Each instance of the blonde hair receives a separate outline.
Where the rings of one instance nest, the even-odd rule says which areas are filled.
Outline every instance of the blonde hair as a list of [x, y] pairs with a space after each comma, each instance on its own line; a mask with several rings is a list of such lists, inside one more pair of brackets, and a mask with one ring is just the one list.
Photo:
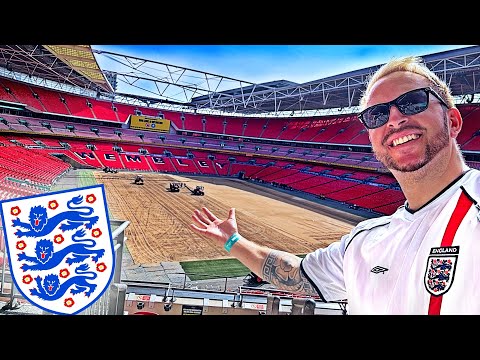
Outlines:
[[376, 72], [372, 74], [368, 80], [366, 88], [360, 99], [359, 104], [362, 110], [365, 108], [372, 88], [375, 83], [382, 78], [394, 72], [403, 71], [414, 73], [423, 76], [429, 81], [430, 85], [442, 98], [448, 106], [450, 108], [455, 107], [454, 100], [450, 89], [447, 84], [443, 81], [432, 71], [425, 65], [420, 57], [412, 56], [408, 56], [391, 60], [379, 68]]

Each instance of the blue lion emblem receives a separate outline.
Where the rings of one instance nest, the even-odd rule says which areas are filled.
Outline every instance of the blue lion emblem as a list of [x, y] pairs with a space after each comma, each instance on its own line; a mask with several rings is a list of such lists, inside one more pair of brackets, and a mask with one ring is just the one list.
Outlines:
[[69, 292], [74, 295], [84, 292], [85, 296], [89, 297], [95, 290], [97, 286], [96, 284], [91, 284], [86, 280], [93, 280], [97, 277], [96, 273], [91, 271], [87, 272], [89, 268], [89, 264], [81, 264], [75, 269], [75, 273], [79, 275], [67, 279], [64, 283], [60, 283], [59, 278], [57, 274], [48, 274], [42, 282], [42, 276], [37, 276], [35, 280], [37, 284], [37, 288], [30, 289], [31, 295], [37, 296], [44, 300], [56, 300], [60, 298], [72, 287], [73, 287]]
[[33, 263], [33, 265], [24, 264], [20, 267], [23, 271], [32, 270], [47, 270], [55, 267], [62, 262], [67, 255], [72, 254], [72, 257], [66, 258], [66, 263], [69, 265], [82, 262], [89, 258], [91, 254], [94, 262], [96, 262], [104, 255], [105, 251], [104, 249], [100, 249], [96, 250], [91, 248], [96, 247], [96, 241], [92, 239], [79, 239], [77, 238], [85, 236], [85, 229], [79, 229], [72, 237], [72, 241], [77, 242], [77, 243], [67, 246], [61, 250], [54, 252], [54, 246], [53, 241], [44, 239], [37, 241], [35, 249], [35, 257], [26, 255], [25, 252], [18, 254], [18, 260]]
[[62, 221], [67, 221], [59, 227], [61, 231], [73, 230], [85, 224], [86, 229], [91, 229], [97, 222], [99, 218], [98, 216], [91, 216], [94, 211], [92, 207], [85, 206], [81, 207], [74, 207], [72, 206], [81, 204], [84, 196], [80, 195], [73, 198], [67, 202], [67, 207], [72, 210], [60, 213], [50, 218], [47, 217], [47, 212], [45, 207], [40, 205], [32, 207], [29, 214], [29, 223], [22, 222], [17, 218], [13, 220], [13, 226], [28, 229], [27, 231], [18, 230], [14, 233], [18, 237], [26, 236], [27, 237], [36, 237], [45, 236], [51, 233]]
[[429, 287], [432, 291], [437, 292], [445, 290], [447, 284], [450, 279], [450, 274], [452, 267], [451, 260], [443, 260], [435, 259], [431, 264], [427, 274], [428, 278], [427, 282]]

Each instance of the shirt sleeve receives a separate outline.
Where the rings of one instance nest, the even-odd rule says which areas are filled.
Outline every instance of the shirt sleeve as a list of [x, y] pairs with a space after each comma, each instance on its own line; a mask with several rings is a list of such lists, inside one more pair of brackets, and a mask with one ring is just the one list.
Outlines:
[[351, 233], [342, 237], [340, 241], [335, 242], [324, 248], [317, 249], [316, 251], [309, 253], [302, 259], [301, 266], [302, 271], [319, 292], [319, 295], [326, 301], [337, 301], [346, 300], [347, 296], [344, 279], [343, 264], [345, 249], [351, 235]]

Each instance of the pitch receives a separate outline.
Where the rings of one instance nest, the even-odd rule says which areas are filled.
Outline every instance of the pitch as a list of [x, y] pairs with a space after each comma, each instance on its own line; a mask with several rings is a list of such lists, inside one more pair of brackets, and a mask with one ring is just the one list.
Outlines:
[[[111, 219], [131, 221], [125, 233], [128, 238], [126, 245], [135, 264], [149, 265], [167, 262], [231, 258], [227, 252], [207, 238], [203, 238], [189, 229], [193, 209], [206, 206], [219, 217], [226, 217], [230, 207], [235, 207], [239, 231], [243, 236], [260, 244], [298, 254], [304, 254], [337, 240], [351, 229], [362, 218], [317, 204], [298, 197], [294, 192], [290, 195], [281, 193], [250, 182], [234, 179], [195, 177], [188, 177], [166, 174], [145, 173], [143, 177], [145, 181], [143, 186], [132, 186], [133, 173], [122, 173], [113, 175], [95, 171], [96, 182], [105, 184], [107, 202]], [[191, 188], [204, 186], [205, 196], [194, 196], [185, 188], [173, 193], [166, 190], [171, 182], [183, 182]]]

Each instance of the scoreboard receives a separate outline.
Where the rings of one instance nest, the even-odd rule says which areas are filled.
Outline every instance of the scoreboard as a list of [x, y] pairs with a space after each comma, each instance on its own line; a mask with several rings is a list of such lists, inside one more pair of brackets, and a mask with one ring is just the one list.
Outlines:
[[130, 115], [130, 129], [145, 130], [160, 132], [169, 132], [170, 126], [170, 120], [160, 118], [152, 117], [141, 115]]

